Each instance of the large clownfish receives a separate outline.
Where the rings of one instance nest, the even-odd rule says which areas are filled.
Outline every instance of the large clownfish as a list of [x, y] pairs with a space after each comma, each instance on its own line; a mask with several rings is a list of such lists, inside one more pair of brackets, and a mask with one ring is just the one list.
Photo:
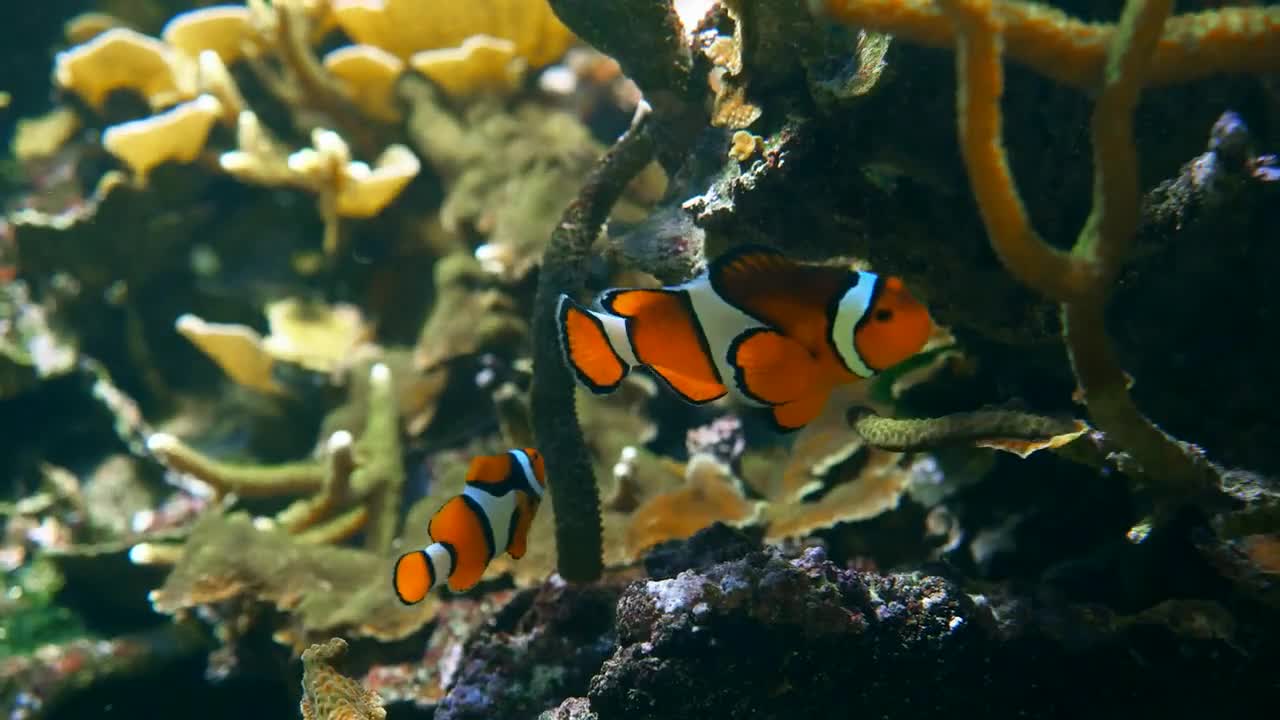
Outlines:
[[405, 605], [420, 602], [434, 588], [447, 583], [452, 591], [464, 591], [474, 586], [480, 579], [491, 560], [502, 550], [518, 560], [525, 554], [528, 534], [546, 486], [544, 460], [536, 450], [523, 447], [499, 455], [475, 457], [469, 468], [463, 492], [447, 501], [430, 520], [428, 532], [432, 541], [427, 547], [404, 554], [397, 559], [393, 572], [393, 584], [396, 595]]
[[768, 247], [746, 246], [733, 249], [711, 262], [706, 272], [685, 284], [657, 289], [620, 288], [607, 290], [596, 298], [601, 311], [591, 310], [562, 294], [557, 314], [561, 348], [578, 381], [596, 394], [612, 392], [635, 365], [646, 366], [689, 403], [702, 404], [723, 397], [731, 387], [746, 403], [767, 408], [777, 428], [786, 431], [803, 427], [820, 413], [833, 387], [867, 378], [919, 352], [932, 331], [932, 322], [925, 307], [895, 278], [841, 268], [796, 262]]

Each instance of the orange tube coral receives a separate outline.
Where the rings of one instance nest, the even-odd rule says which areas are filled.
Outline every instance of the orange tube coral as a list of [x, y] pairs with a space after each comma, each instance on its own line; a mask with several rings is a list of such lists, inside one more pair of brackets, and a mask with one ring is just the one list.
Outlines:
[[[1233, 7], [1172, 17], [1164, 23], [1145, 82], [1149, 85], [1175, 84], [1225, 72], [1280, 72], [1280, 7], [1263, 7]], [[1116, 25], [1081, 21], [1050, 7], [1027, 2], [1009, 1], [996, 4], [995, 14], [1004, 27], [1005, 54], [1059, 83], [1079, 88], [1094, 88], [1102, 83], [1106, 53], [1116, 31]], [[954, 47], [957, 35], [940, 2], [933, 0], [813, 0], [814, 8], [840, 21], [867, 29], [892, 33], [919, 44], [935, 47]]]
[[960, 0], [948, 4], [960, 33], [956, 40], [959, 86], [958, 111], [961, 146], [975, 197], [993, 248], [1004, 264], [1019, 280], [1061, 302], [1088, 287], [1089, 268], [1072, 260], [1071, 256], [1047, 244], [1032, 227], [1010, 170], [1002, 140], [1002, 120], [1000, 105], [1003, 88], [1000, 33], [1005, 26], [1001, 17], [992, 10], [992, 0]]
[[[1074, 372], [1094, 422], [1137, 460], [1146, 478], [1157, 479], [1172, 494], [1197, 494], [1215, 487], [1216, 471], [1198, 449], [1170, 437], [1141, 413], [1128, 393], [1128, 382], [1105, 333], [1105, 306], [1112, 282], [1126, 256], [1139, 222], [1140, 196], [1137, 153], [1133, 139], [1133, 114], [1143, 85], [1186, 81], [1219, 72], [1280, 70], [1280, 8], [1234, 8], [1169, 18], [1173, 0], [1129, 0], [1118, 24], [1085, 23], [1043, 6], [1009, 0], [812, 0], [814, 10], [869, 29], [892, 32], [925, 45], [955, 47], [957, 58], [957, 109], [961, 152], [991, 245], [1003, 264], [1022, 282], [1061, 303], [1065, 342]], [[1049, 245], [1033, 230], [1009, 168], [1002, 138], [1003, 55], [1008, 56], [1063, 84], [1099, 91], [1091, 122], [1094, 172], [1093, 208], [1070, 253]]]

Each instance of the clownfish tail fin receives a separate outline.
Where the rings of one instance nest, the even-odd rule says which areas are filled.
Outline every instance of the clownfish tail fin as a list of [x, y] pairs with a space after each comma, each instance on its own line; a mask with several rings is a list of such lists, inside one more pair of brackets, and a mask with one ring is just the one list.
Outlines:
[[560, 295], [556, 315], [560, 346], [566, 362], [579, 382], [595, 394], [607, 394], [617, 389], [632, 367], [625, 357], [631, 355], [630, 348], [617, 348], [616, 342], [626, 343], [625, 319], [594, 312], [576, 302], [567, 295]]
[[398, 599], [405, 605], [411, 605], [422, 601], [436, 584], [435, 570], [431, 559], [426, 550], [420, 549], [401, 555], [396, 561], [393, 571], [393, 588]]

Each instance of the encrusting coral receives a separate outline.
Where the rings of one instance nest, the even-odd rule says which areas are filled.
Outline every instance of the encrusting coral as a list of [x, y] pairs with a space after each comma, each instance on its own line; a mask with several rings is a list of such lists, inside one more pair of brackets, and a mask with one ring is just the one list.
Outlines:
[[456, 252], [441, 258], [433, 269], [436, 301], [419, 334], [419, 343], [414, 354], [415, 366], [422, 372], [440, 371], [450, 360], [482, 352], [504, 352], [519, 347], [528, 339], [528, 324], [512, 297], [501, 289], [492, 273], [485, 272], [481, 262], [468, 252]]
[[[198, 608], [213, 608], [229, 622], [243, 615], [251, 618], [262, 607], [286, 612], [272, 628], [274, 639], [298, 652], [317, 638], [340, 632], [347, 637], [365, 637], [389, 641], [405, 638], [432, 620], [440, 604], [436, 596], [407, 609], [387, 589], [387, 555], [360, 549], [310, 543], [279, 529], [263, 529], [246, 513], [207, 512], [195, 523], [163, 585], [150, 593], [150, 601], [157, 612], [179, 615]], [[227, 622], [225, 632], [236, 633], [237, 623]]]
[[366, 689], [358, 682], [343, 675], [334, 668], [333, 663], [345, 653], [348, 644], [340, 638], [333, 638], [326, 642], [313, 645], [302, 653], [303, 673], [302, 685], [303, 693], [300, 705], [303, 720], [382, 720], [387, 715], [378, 694]]

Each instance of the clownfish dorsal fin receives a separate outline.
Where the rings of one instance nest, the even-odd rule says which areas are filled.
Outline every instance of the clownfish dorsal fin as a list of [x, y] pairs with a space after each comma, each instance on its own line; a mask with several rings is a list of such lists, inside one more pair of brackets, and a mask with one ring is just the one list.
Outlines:
[[711, 262], [708, 268], [708, 278], [713, 290], [726, 302], [759, 321], [777, 329], [811, 349], [826, 342], [830, 309], [856, 275], [844, 268], [797, 263], [771, 247], [755, 245], [742, 245], [727, 251]]
[[663, 288], [659, 289], [618, 289], [605, 292], [599, 298], [600, 305], [609, 313], [626, 319], [626, 331], [636, 360], [650, 368], [683, 399], [694, 404], [703, 404], [724, 396], [727, 392], [716, 369], [707, 339], [696, 316], [687, 292], [680, 289]]
[[778, 405], [796, 400], [812, 389], [815, 361], [810, 353], [797, 342], [773, 329], [757, 327], [744, 332], [733, 341], [728, 352], [728, 360], [734, 371], [734, 380], [738, 390], [751, 399], [766, 405]]
[[484, 486], [500, 486], [505, 482], [512, 469], [512, 457], [507, 453], [496, 455], [477, 456], [472, 459], [465, 481], [468, 484]]

